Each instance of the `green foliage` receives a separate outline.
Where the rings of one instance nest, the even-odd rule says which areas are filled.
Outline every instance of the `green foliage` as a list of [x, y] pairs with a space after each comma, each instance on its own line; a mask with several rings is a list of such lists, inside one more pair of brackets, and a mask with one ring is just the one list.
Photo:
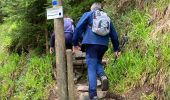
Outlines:
[[67, 14], [72, 18], [73, 18], [75, 22], [77, 22], [83, 14], [84, 13], [88, 11], [90, 11], [90, 9], [91, 5], [95, 2], [101, 2], [104, 0], [87, 0], [89, 1], [85, 0], [82, 2], [81, 0], [77, 0], [71, 1], [72, 0], [68, 1], [70, 0], [64, 0], [64, 5], [67, 5], [65, 7], [66, 11], [65, 9], [66, 14]]
[[51, 62], [50, 62], [51, 60], [49, 56], [46, 56], [41, 58], [34, 56], [32, 56], [30, 60], [29, 58], [28, 66], [27, 64], [28, 69], [24, 76], [21, 77], [18, 82], [17, 85], [18, 86], [16, 91], [19, 93], [15, 94], [15, 97], [23, 99], [33, 99], [35, 100], [44, 99], [46, 98], [47, 100], [48, 94], [47, 96], [48, 92], [47, 90], [49, 83], [50, 85], [53, 81], [52, 80], [51, 74], [52, 76]]
[[155, 4], [158, 9], [163, 11], [166, 7], [165, 5], [168, 5], [170, 2], [170, 0], [159, 0], [155, 2]]
[[[44, 51], [45, 45], [45, 40], [44, 29], [46, 28], [51, 31], [53, 26], [53, 22], [51, 21], [46, 22], [46, 8], [51, 6], [51, 0], [13, 0], [9, 2], [8, 0], [1, 0], [0, 3], [0, 44], [1, 42], [0, 49], [0, 99], [35, 100], [49, 99], [48, 98], [49, 89], [54, 82], [52, 79], [52, 68], [51, 64], [52, 58], [48, 55], [39, 55]], [[130, 39], [123, 49], [122, 56], [114, 64], [114, 58], [112, 54], [111, 56], [112, 50], [110, 46], [106, 56], [111, 62], [107, 65], [106, 72], [110, 81], [110, 91], [113, 91], [117, 93], [123, 93], [135, 87], [143, 84], [145, 80], [142, 80], [143, 77], [148, 77], [148, 83], [154, 84], [151, 82], [156, 77], [157, 71], [161, 68], [163, 68], [169, 77], [169, 70], [170, 52], [169, 48], [170, 44], [170, 34], [165, 32], [164, 34], [159, 33], [156, 40], [152, 39], [150, 32], [156, 27], [148, 25], [148, 21], [150, 17], [149, 12], [149, 7], [152, 7], [152, 5], [156, 5], [156, 9], [157, 8], [162, 11], [166, 8], [169, 3], [169, 0], [146, 1], [147, 7], [142, 11], [138, 8], [136, 4], [137, 0], [128, 0], [128, 3], [121, 5], [120, 0], [105, 0], [105, 5], [104, 9], [110, 16], [120, 37], [126, 33]], [[90, 7], [93, 2], [102, 1], [104, 0], [63, 0], [64, 6], [64, 10], [65, 14], [73, 18], [76, 23], [79, 20], [83, 13], [90, 10]], [[150, 95], [143, 94], [142, 99], [150, 100], [154, 100], [155, 93], [151, 93]], [[170, 88], [168, 85], [166, 89], [166, 94], [167, 100], [170, 98]], [[14, 53], [8, 54], [9, 47], [11, 51], [18, 51], [20, 54]], [[25, 55], [23, 51], [31, 52]]]
[[[28, 53], [29, 49], [32, 49], [37, 48], [37, 47], [42, 49], [42, 52], [45, 45], [45, 28], [47, 27], [46, 18], [46, 10], [47, 4], [48, 6], [47, 0], [40, 0], [42, 1], [34, 0], [19, 0], [21, 1], [16, 0], [8, 2], [5, 0], [1, 0], [0, 6], [4, 6], [1, 8], [0, 7], [0, 11], [6, 15], [7, 16], [3, 18], [5, 21], [2, 27], [5, 26], [9, 28], [3, 28], [7, 30], [5, 30], [1, 31], [0, 34], [8, 34], [11, 40], [11, 44], [7, 46], [9, 47], [11, 51], [23, 52], [21, 51], [27, 51]], [[11, 30], [12, 28], [12, 32]], [[14, 26], [16, 27], [13, 27]]]
[[147, 96], [148, 95], [143, 94], [143, 97], [142, 95], [141, 100], [155, 100], [154, 96], [155, 98], [155, 94], [153, 93], [151, 93], [151, 94]]
[[[107, 7], [106, 6], [105, 10], [108, 11], [110, 10], [110, 14], [115, 23], [116, 28], [120, 36], [126, 33], [128, 34], [129, 40], [128, 42], [123, 49], [123, 51], [122, 56], [118, 59], [116, 63], [114, 63], [114, 59], [113, 55], [111, 55], [112, 50], [110, 47], [106, 55], [109, 58], [110, 62], [106, 69], [106, 72], [109, 78], [111, 87], [110, 86], [110, 90], [115, 92], [118, 93], [123, 93], [135, 87], [135, 86], [139, 86], [143, 84], [144, 82], [145, 81], [141, 79], [145, 76], [143, 75], [148, 75], [149, 79], [154, 78], [159, 68], [163, 68], [168, 71], [170, 51], [168, 46], [170, 42], [169, 41], [170, 37], [169, 33], [164, 34], [166, 35], [160, 34], [157, 36], [160, 37], [156, 40], [152, 39], [152, 37], [150, 34], [154, 26], [148, 26], [149, 15], [148, 10], [148, 9], [141, 11], [137, 9], [132, 9], [127, 11], [127, 12], [116, 14], [115, 12], [118, 10], [111, 10], [111, 8]], [[148, 98], [152, 97], [154, 96], [150, 96]], [[151, 100], [153, 99], [148, 99]]]
[[[43, 52], [45, 48], [45, 31], [46, 27], [49, 31], [47, 32], [52, 32], [53, 30], [53, 21], [46, 22], [46, 8], [48, 7], [52, 7], [51, 4], [51, 0], [40, 0], [42, 1], [36, 0], [14, 0], [9, 2], [5, 0], [1, 0], [0, 5], [0, 14], [2, 13], [7, 16], [3, 16], [3, 18], [0, 18], [0, 20], [3, 19], [5, 25], [2, 26], [7, 26], [8, 24], [8, 28], [7, 29], [0, 32], [0, 34], [8, 34], [11, 40], [11, 44], [8, 45], [9, 50], [12, 51], [16, 51], [20, 53], [23, 51], [25, 52], [29, 52], [30, 48], [31, 49], [39, 48], [40, 51], [38, 52]], [[103, 0], [90, 0], [82, 2], [80, 1], [72, 1], [64, 0], [63, 2], [65, 14], [69, 16], [75, 20], [75, 24], [77, 22], [80, 17], [85, 12], [90, 10], [90, 7], [93, 2], [101, 1]], [[15, 27], [14, 29], [13, 26], [9, 25], [9, 23], [16, 26]], [[10, 31], [12, 27], [12, 29], [14, 30]], [[50, 33], [48, 36], [50, 37]], [[49, 41], [49, 40], [50, 39], [46, 40]]]
[[[4, 100], [5, 99], [9, 99], [26, 100], [35, 100], [46, 99], [48, 98], [49, 90], [50, 86], [53, 84], [52, 75], [51, 57], [47, 55], [48, 56], [43, 56], [39, 57], [36, 55], [31, 54], [30, 56], [28, 55], [29, 56], [22, 55], [24, 56], [19, 56], [18, 54], [6, 55], [8, 54], [4, 54], [0, 56], [1, 61], [0, 64], [1, 65], [0, 70], [1, 70], [0, 75], [0, 82], [3, 84], [0, 84], [0, 99]], [[3, 61], [2, 59], [3, 57]]]
[[166, 99], [169, 100], [170, 98], [170, 86], [168, 84], [166, 91]]
[[0, 88], [1, 86], [0, 91], [0, 98], [3, 99], [8, 99], [8, 98], [10, 94], [7, 92], [11, 92], [11, 90], [14, 85], [14, 80], [15, 74], [14, 72], [19, 69], [19, 65], [18, 67], [20, 58], [17, 54], [7, 55], [4, 54], [0, 56], [1, 60], [2, 58], [0, 65], [1, 65], [0, 68], [1, 72], [0, 73], [0, 81], [1, 83]]
[[139, 77], [141, 77], [142, 71], [143, 73], [144, 68], [142, 68], [143, 62], [141, 62], [141, 55], [139, 54], [134, 54], [133, 51], [128, 51], [130, 52], [126, 52], [126, 54], [119, 58], [117, 63], [114, 65], [110, 64], [110, 66], [109, 64], [106, 70], [108, 76], [111, 84], [111, 87], [112, 91], [114, 86], [114, 90], [116, 90], [118, 92], [122, 92], [126, 91], [131, 87], [137, 82]]
[[9, 33], [13, 33], [12, 32], [15, 28], [16, 27], [15, 23], [8, 22], [6, 23], [2, 24], [4, 25], [0, 25], [1, 32], [0, 33], [0, 43], [1, 43], [0, 47], [0, 51], [6, 51], [4, 49], [9, 46], [11, 45], [11, 40], [12, 40]]

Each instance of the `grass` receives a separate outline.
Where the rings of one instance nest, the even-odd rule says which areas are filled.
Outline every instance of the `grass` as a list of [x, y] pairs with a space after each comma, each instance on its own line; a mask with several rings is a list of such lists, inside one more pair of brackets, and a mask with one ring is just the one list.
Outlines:
[[[111, 46], [105, 56], [109, 58], [110, 62], [107, 66], [106, 73], [110, 81], [110, 90], [121, 94], [125, 93], [136, 86], [142, 86], [145, 80], [142, 80], [143, 77], [149, 77], [148, 84], [156, 84], [154, 80], [156, 79], [157, 72], [160, 68], [164, 69], [166, 76], [169, 76], [170, 71], [169, 66], [170, 68], [170, 37], [169, 33], [158, 33], [157, 36], [158, 38], [155, 40], [152, 39], [150, 35], [151, 31], [156, 27], [154, 25], [148, 26], [148, 21], [150, 17], [148, 8], [142, 11], [138, 9], [128, 9], [128, 11], [121, 13], [117, 13], [116, 9], [113, 10], [114, 7], [116, 8], [117, 6], [113, 6], [115, 1], [110, 0], [105, 4], [111, 4], [104, 8], [109, 14], [113, 20], [113, 21], [118, 32], [120, 37], [126, 33], [130, 39], [123, 49], [122, 55], [121, 55], [114, 64], [114, 58], [112, 54], [112, 50]], [[1, 32], [0, 33], [0, 43], [2, 43], [0, 46], [0, 99], [3, 100], [7, 99], [18, 100], [39, 100], [48, 99], [49, 90], [54, 83], [52, 76], [52, 68], [51, 64], [52, 60], [51, 56], [47, 55], [39, 55], [34, 52], [27, 54], [18, 55], [17, 53], [8, 54], [5, 48], [11, 44], [11, 39], [8, 35], [9, 33], [11, 34], [16, 27], [15, 23], [11, 24], [11, 22], [0, 25]], [[154, 3], [158, 9], [162, 10], [166, 7], [170, 0], [159, 0]], [[154, 92], [149, 95], [143, 94], [141, 98], [145, 100], [153, 100], [156, 95]], [[167, 87], [165, 93], [167, 100], [170, 98], [170, 90], [169, 83], [166, 83]], [[75, 16], [74, 13], [80, 9], [74, 8], [75, 12], [70, 12], [71, 16]], [[90, 2], [84, 2], [86, 3], [81, 3], [81, 5], [85, 5]], [[79, 11], [78, 16], [81, 15]], [[91, 0], [91, 2], [95, 0]], [[75, 18], [76, 20], [79, 18]]]
[[53, 79], [52, 78], [52, 64], [51, 66], [52, 59], [50, 55], [39, 55], [35, 52], [31, 52], [28, 54], [24, 54], [24, 53], [20, 55], [16, 53], [13, 53], [9, 54], [7, 49], [11, 44], [12, 41], [11, 36], [16, 28], [16, 23], [14, 22], [6, 22], [1, 25], [0, 26], [1, 29], [0, 34], [0, 44], [1, 42], [0, 49], [0, 96], [0, 100], [10, 100], [8, 99], [17, 100], [39, 100], [46, 99], [48, 98], [49, 90], [54, 83]]
[[170, 2], [170, 0], [159, 0], [155, 2], [156, 8], [157, 8], [162, 11], [168, 6], [164, 6], [164, 5], [168, 5]]
[[154, 96], [155, 98], [155, 93], [150, 93], [152, 94], [148, 95], [143, 94], [141, 98], [141, 100], [155, 100]]
[[[110, 89], [113, 90], [114, 90], [120, 93], [128, 90], [135, 85], [137, 81], [141, 78], [142, 74], [142, 72], [147, 68], [142, 66], [147, 62], [144, 55], [143, 54], [144, 50], [141, 49], [146, 49], [145, 47], [141, 47], [148, 39], [148, 34], [150, 31], [150, 27], [148, 28], [146, 28], [147, 19], [147, 16], [142, 12], [135, 10], [133, 10], [127, 15], [123, 17], [120, 17], [126, 20], [125, 17], [129, 19], [131, 22], [131, 29], [128, 34], [129, 38], [130, 36], [129, 44], [127, 45], [126, 46], [124, 54], [119, 58], [116, 64], [112, 65], [112, 63], [109, 65], [108, 66], [106, 70], [107, 73], [109, 78], [112, 85], [111, 87], [115, 87]], [[146, 17], [142, 17], [142, 16], [146, 16]], [[136, 48], [133, 47], [137, 46], [136, 47]], [[112, 56], [108, 57], [111, 58], [111, 57]], [[152, 61], [154, 61], [153, 59]]]
[[[0, 82], [2, 83], [0, 86], [0, 98], [1, 100], [8, 99], [27, 100], [35, 100], [46, 99], [48, 98], [49, 90], [52, 84], [54, 84], [54, 82], [52, 78], [52, 72], [51, 61], [51, 57], [48, 55], [39, 57], [39, 56], [31, 54], [32, 55], [26, 56], [27, 55], [20, 56], [16, 54], [11, 54], [13, 55], [6, 55], [4, 60], [0, 63], [1, 64], [0, 71], [1, 69], [0, 76]], [[3, 57], [2, 55], [0, 58]]]
[[[148, 84], [155, 84], [150, 80], [154, 79], [158, 69], [162, 68], [166, 70], [165, 74], [169, 68], [170, 55], [170, 51], [168, 46], [170, 43], [169, 38], [170, 40], [170, 36], [169, 33], [161, 34], [158, 33], [157, 40], [153, 40], [150, 35], [151, 31], [156, 27], [154, 25], [148, 26], [148, 21], [150, 17], [149, 12], [147, 6], [146, 9], [142, 11], [138, 9], [132, 9], [120, 15], [116, 15], [113, 10], [108, 7], [105, 11], [110, 11], [110, 15], [115, 16], [111, 18], [114, 20], [116, 28], [120, 36], [121, 36], [126, 33], [128, 34], [129, 40], [126, 44], [123, 50], [121, 57], [118, 59], [116, 63], [114, 63], [114, 59], [113, 55], [111, 55], [112, 50], [110, 47], [106, 55], [110, 60], [110, 64], [106, 67], [106, 72], [110, 81], [110, 91], [115, 91], [113, 92], [122, 94], [125, 93], [133, 88], [137, 86], [142, 86], [142, 84], [146, 81], [141, 79], [146, 75], [148, 75], [144, 77], [149, 77], [149, 80], [150, 79]], [[148, 95], [150, 96], [146, 96], [147, 100], [153, 100], [154, 95]], [[161, 4], [166, 4], [167, 6], [167, 1], [162, 2]]]

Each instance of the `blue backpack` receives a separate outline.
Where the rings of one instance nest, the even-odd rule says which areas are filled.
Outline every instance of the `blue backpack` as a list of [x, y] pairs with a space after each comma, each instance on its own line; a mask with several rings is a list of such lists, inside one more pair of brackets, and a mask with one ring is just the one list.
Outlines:
[[71, 18], [64, 18], [64, 32], [67, 33], [73, 33], [74, 32], [74, 28], [73, 21]]

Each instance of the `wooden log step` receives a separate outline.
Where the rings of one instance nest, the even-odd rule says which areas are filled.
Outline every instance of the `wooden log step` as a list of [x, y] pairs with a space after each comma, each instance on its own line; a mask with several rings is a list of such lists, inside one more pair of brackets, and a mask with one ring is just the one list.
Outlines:
[[[84, 59], [82, 60], [74, 60], [73, 63], [74, 66], [85, 66], [86, 64], [86, 60]], [[104, 65], [108, 64], [108, 60], [104, 59], [102, 61], [103, 66]]]
[[77, 52], [73, 54], [73, 58], [78, 60], [81, 59], [85, 59], [86, 55], [86, 53], [81, 51]]

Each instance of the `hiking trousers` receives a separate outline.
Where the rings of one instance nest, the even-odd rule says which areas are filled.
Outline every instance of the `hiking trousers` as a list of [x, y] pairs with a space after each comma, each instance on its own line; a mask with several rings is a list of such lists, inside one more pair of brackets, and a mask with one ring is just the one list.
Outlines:
[[92, 97], [97, 96], [97, 77], [100, 77], [105, 75], [104, 70], [104, 68], [102, 64], [102, 59], [104, 55], [105, 52], [107, 51], [108, 47], [103, 45], [89, 44], [87, 45], [86, 46], [86, 61], [88, 73], [89, 89], [89, 94], [90, 98], [94, 98]]

